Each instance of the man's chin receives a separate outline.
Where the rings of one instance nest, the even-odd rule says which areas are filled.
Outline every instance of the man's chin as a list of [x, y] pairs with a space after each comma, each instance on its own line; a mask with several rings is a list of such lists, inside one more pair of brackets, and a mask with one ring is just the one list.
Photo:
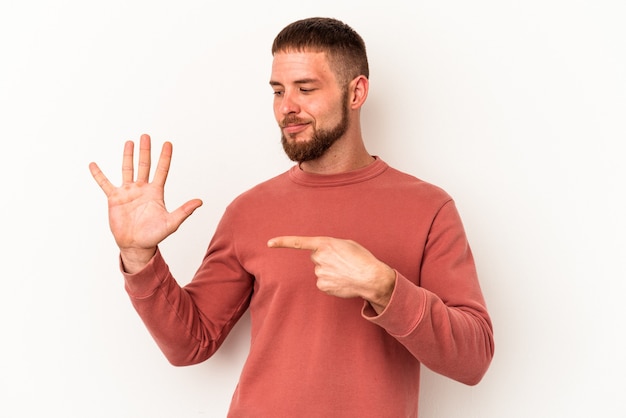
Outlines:
[[307, 143], [300, 141], [301, 142], [283, 141], [283, 149], [288, 158], [293, 161], [300, 163], [311, 160], [315, 158], [310, 147], [306, 147]]
[[306, 135], [300, 134], [292, 134], [288, 135], [284, 135], [283, 138], [283, 142], [286, 142], [290, 144], [302, 144], [310, 142], [312, 139], [311, 137]]

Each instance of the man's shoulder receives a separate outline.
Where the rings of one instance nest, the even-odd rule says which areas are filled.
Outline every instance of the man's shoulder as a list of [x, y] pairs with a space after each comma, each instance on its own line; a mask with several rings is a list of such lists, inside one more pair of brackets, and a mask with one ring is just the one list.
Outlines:
[[385, 173], [388, 179], [389, 187], [396, 187], [407, 193], [417, 193], [421, 195], [427, 195], [433, 198], [438, 198], [446, 200], [451, 199], [450, 195], [442, 187], [417, 176], [391, 166], [388, 169]]
[[259, 205], [263, 201], [272, 200], [282, 193], [286, 193], [286, 189], [289, 185], [288, 176], [288, 172], [284, 172], [261, 182], [244, 191], [234, 198], [228, 207], [238, 207], [252, 205]]

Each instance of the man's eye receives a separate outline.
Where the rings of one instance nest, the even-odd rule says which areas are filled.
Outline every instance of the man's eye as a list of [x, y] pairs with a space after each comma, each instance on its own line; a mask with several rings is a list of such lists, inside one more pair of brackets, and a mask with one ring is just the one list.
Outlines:
[[300, 91], [303, 93], [309, 93], [313, 91], [315, 90], [310, 88], [309, 89], [305, 88], [300, 88]]
[[274, 90], [273, 95], [278, 96], [280, 96], [284, 93], [281, 91], [275, 91]]

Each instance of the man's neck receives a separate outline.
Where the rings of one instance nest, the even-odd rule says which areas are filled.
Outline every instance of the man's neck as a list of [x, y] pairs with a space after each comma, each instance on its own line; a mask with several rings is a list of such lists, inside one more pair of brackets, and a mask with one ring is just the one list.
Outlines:
[[323, 156], [317, 159], [300, 163], [300, 169], [306, 172], [325, 175], [342, 173], [362, 168], [372, 163], [375, 159], [367, 151], [364, 147], [362, 149], [349, 151], [330, 148]]

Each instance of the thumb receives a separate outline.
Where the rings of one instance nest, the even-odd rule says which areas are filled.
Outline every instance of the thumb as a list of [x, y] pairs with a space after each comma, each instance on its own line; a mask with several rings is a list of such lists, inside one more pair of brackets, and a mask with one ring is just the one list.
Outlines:
[[174, 224], [177, 229], [197, 208], [199, 208], [203, 204], [202, 200], [198, 199], [193, 199], [188, 201], [175, 210], [170, 214], [172, 218]]

